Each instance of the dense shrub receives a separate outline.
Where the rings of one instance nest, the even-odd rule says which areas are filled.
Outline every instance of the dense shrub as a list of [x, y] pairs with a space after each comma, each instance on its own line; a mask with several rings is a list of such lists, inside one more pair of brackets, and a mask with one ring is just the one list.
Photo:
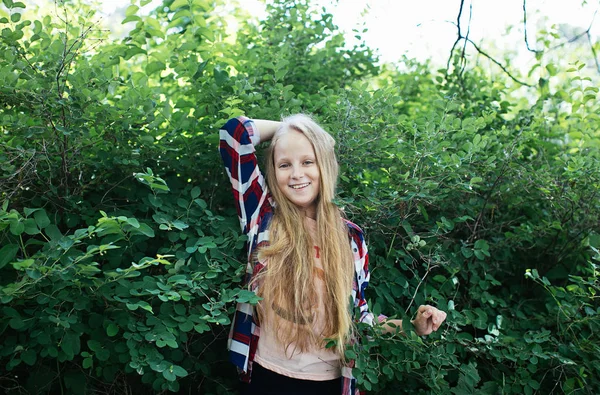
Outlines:
[[[148, 16], [138, 16], [138, 5], [128, 7], [126, 20], [137, 24], [124, 39], [110, 40], [89, 8], [76, 2], [59, 3], [55, 15], [27, 11], [26, 4], [5, 0], [1, 11], [0, 66], [0, 311], [0, 388], [9, 393], [140, 393], [144, 392], [229, 393], [236, 391], [236, 374], [227, 361], [225, 342], [235, 301], [257, 302], [255, 295], [240, 287], [244, 250], [226, 180], [217, 157], [217, 129], [227, 118], [241, 114], [270, 119], [301, 111], [311, 113], [336, 136], [342, 170], [338, 201], [350, 218], [364, 227], [370, 247], [372, 285], [369, 290], [372, 311], [409, 318], [420, 303], [432, 303], [449, 312], [447, 327], [424, 340], [407, 328], [407, 337], [382, 335], [376, 329], [365, 328], [363, 341], [347, 353], [358, 358], [355, 372], [362, 387], [377, 393], [600, 393], [600, 320], [598, 267], [600, 242], [598, 89], [582, 75], [583, 63], [545, 77], [556, 80], [557, 90], [531, 91], [535, 104], [518, 106], [501, 74], [489, 77], [476, 68], [455, 74], [406, 60], [401, 71], [376, 65], [372, 51], [364, 47], [347, 48], [329, 13], [311, 8], [309, 1], [273, 2], [267, 20], [256, 23], [218, 0], [169, 0]], [[238, 17], [237, 40], [227, 40], [227, 20]]]

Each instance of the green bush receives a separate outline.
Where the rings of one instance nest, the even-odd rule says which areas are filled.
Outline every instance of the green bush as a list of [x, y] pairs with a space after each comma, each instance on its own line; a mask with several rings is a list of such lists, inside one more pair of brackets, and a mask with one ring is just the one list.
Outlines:
[[[136, 24], [124, 39], [109, 39], [89, 7], [77, 2], [59, 2], [55, 15], [32, 12], [26, 4], [5, 0], [0, 13], [0, 202], [0, 334], [0, 388], [9, 393], [112, 393], [171, 392], [227, 394], [237, 389], [235, 369], [228, 363], [225, 344], [235, 301], [257, 302], [256, 296], [240, 287], [245, 254], [227, 182], [217, 154], [218, 128], [228, 117], [239, 115], [275, 119], [286, 113], [308, 112], [336, 136], [342, 172], [338, 202], [350, 218], [364, 228], [369, 242], [372, 279], [368, 294], [372, 311], [409, 318], [421, 303], [435, 304], [449, 313], [446, 327], [424, 340], [407, 327], [407, 337], [381, 335], [377, 329], [364, 328], [364, 340], [348, 353], [358, 358], [355, 373], [362, 388], [377, 393], [600, 393], [599, 307], [600, 215], [600, 126], [597, 88], [582, 75], [582, 63], [551, 75], [557, 90], [539, 87], [534, 104], [524, 106], [514, 98], [502, 75], [489, 76], [476, 67], [458, 75], [405, 59], [402, 70], [377, 64], [372, 50], [362, 47], [347, 48], [329, 13], [311, 8], [309, 1], [272, 2], [267, 19], [257, 23], [218, 0], [170, 0], [147, 16], [138, 15], [138, 4], [128, 7], [125, 20]], [[227, 38], [230, 17], [238, 18], [237, 39]]]

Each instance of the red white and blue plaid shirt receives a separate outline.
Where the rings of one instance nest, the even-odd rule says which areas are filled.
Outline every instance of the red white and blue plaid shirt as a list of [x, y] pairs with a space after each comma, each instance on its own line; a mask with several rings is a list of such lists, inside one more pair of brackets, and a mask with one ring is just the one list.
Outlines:
[[[251, 279], [264, 268], [266, 264], [257, 260], [257, 252], [259, 248], [269, 244], [269, 224], [273, 214], [273, 201], [264, 177], [259, 168], [254, 146], [260, 142], [259, 132], [253, 121], [243, 116], [228, 121], [220, 131], [220, 153], [230, 180], [242, 232], [248, 236], [247, 247], [248, 261], [244, 284], [249, 285]], [[260, 326], [254, 318], [252, 305], [245, 303], [238, 303], [228, 341], [231, 362], [237, 366], [243, 381], [249, 382], [260, 333]], [[367, 248], [362, 230], [350, 221], [346, 221], [349, 232], [349, 241], [354, 254], [355, 277], [352, 293], [354, 304], [360, 313], [357, 321], [373, 325], [373, 315], [369, 312], [364, 293], [369, 281], [368, 260]], [[353, 395], [358, 394], [352, 372], [353, 360], [342, 368], [342, 395]], [[250, 291], [257, 291], [255, 286]]]

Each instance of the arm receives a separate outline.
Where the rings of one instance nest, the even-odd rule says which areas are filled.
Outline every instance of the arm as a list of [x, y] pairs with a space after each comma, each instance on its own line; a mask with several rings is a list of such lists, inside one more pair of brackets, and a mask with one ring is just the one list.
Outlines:
[[[444, 312], [432, 306], [426, 305], [421, 305], [418, 309], [417, 315], [414, 320], [411, 320], [416, 332], [420, 336], [425, 336], [437, 331], [446, 318], [447, 314]], [[383, 333], [403, 333], [402, 328], [402, 320], [398, 319], [390, 319], [382, 322], [383, 329]]]
[[[351, 246], [354, 252], [356, 277], [358, 287], [355, 299], [355, 307], [359, 307], [360, 311], [360, 317], [358, 321], [368, 323], [372, 326], [375, 318], [368, 308], [364, 293], [370, 279], [368, 252], [367, 247], [362, 230], [352, 223], [349, 223], [352, 238], [351, 242]], [[418, 309], [417, 315], [414, 320], [411, 320], [417, 334], [421, 336], [428, 335], [434, 331], [437, 331], [446, 318], [446, 313], [432, 306], [426, 305], [421, 305]], [[402, 319], [387, 319], [385, 315], [380, 315], [376, 320], [382, 325], [383, 333], [402, 333]]]
[[[242, 231], [247, 235], [257, 231], [261, 212], [264, 206], [269, 204], [268, 197], [268, 189], [264, 178], [259, 168], [254, 146], [258, 144], [261, 139], [257, 124], [245, 117], [239, 117], [228, 121], [220, 130], [220, 140], [219, 149], [228, 177], [229, 177]], [[266, 134], [270, 132], [268, 127]]]
[[260, 143], [271, 140], [275, 133], [282, 123], [277, 121], [263, 120], [257, 120], [259, 119], [253, 121], [260, 132]]

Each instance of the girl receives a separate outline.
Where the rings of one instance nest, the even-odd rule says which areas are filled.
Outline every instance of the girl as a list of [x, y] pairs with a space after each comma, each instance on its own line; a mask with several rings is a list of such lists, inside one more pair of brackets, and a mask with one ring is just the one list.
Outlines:
[[[338, 173], [333, 138], [310, 118], [304, 115], [293, 115], [280, 122], [248, 119], [244, 117], [230, 120], [220, 132], [220, 152], [230, 180], [242, 230], [248, 237], [248, 263], [245, 282], [262, 299], [255, 308], [246, 303], [238, 303], [228, 343], [231, 360], [238, 368], [245, 386], [243, 394], [335, 394], [352, 395], [357, 393], [351, 371], [352, 361], [344, 362], [345, 345], [352, 341], [354, 321], [348, 304], [351, 297], [360, 314], [356, 321], [373, 324], [374, 317], [368, 310], [364, 294], [369, 278], [367, 250], [363, 233], [358, 226], [342, 218], [342, 214], [333, 201]], [[445, 313], [431, 306], [421, 306], [413, 323], [418, 334], [426, 335], [438, 329], [446, 317]], [[259, 168], [254, 146], [272, 139], [266, 158], [266, 181]], [[402, 320], [387, 320], [383, 317], [381, 321], [384, 331], [393, 332], [402, 328]], [[327, 341], [333, 343], [333, 347], [326, 348]]]

